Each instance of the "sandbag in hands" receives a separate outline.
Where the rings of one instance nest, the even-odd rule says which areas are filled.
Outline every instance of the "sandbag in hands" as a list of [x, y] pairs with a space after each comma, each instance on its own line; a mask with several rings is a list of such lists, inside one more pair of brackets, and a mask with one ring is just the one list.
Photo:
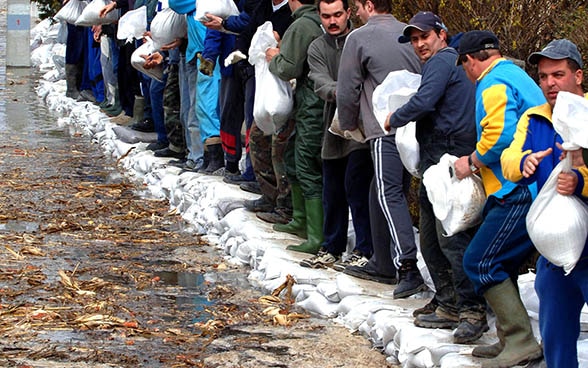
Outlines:
[[120, 16], [120, 9], [115, 9], [107, 14], [105, 17], [100, 17], [100, 12], [104, 7], [113, 2], [110, 0], [93, 0], [85, 7], [82, 13], [78, 18], [75, 23], [76, 26], [90, 26], [97, 25], [110, 24], [114, 23], [119, 20]]
[[78, 0], [69, 0], [57, 13], [54, 18], [58, 20], [68, 22], [66, 23], [74, 24], [83, 12], [83, 11], [88, 4], [86, 1]]
[[531, 206], [526, 218], [526, 223], [528, 234], [539, 253], [543, 255], [546, 259], [555, 265], [563, 268], [566, 275], [572, 271], [581, 256], [588, 236], [588, 206], [579, 198], [574, 195], [562, 195], [557, 192], [558, 175], [562, 172], [571, 172], [571, 158], [568, 154], [553, 170]]
[[144, 66], [146, 61], [143, 56], [151, 54], [157, 50], [154, 47], [153, 42], [150, 37], [145, 37], [145, 42], [132, 53], [131, 58], [131, 65], [137, 70], [155, 79], [160, 82], [163, 82], [164, 73], [162, 64], [156, 66], [152, 68], [145, 68]]
[[233, 0], [198, 0], [196, 3], [196, 11], [194, 16], [197, 20], [202, 22], [206, 22], [210, 20], [206, 15], [208, 13], [219, 17], [225, 19], [233, 15], [239, 15], [239, 11], [236, 5]]
[[445, 232], [444, 236], [451, 236], [474, 226], [480, 223], [482, 219], [482, 212], [486, 199], [484, 188], [481, 179], [475, 175], [471, 175], [461, 180], [456, 177], [454, 170], [454, 164], [458, 157], [446, 153], [440, 159], [439, 163], [428, 168], [423, 175], [423, 183], [426, 188], [427, 196], [432, 205], [435, 216], [441, 223]]
[[170, 8], [165, 8], [156, 14], [151, 23], [150, 30], [154, 46], [156, 50], [160, 50], [162, 46], [166, 45], [177, 39], [186, 38], [187, 34], [187, 28], [186, 15], [180, 15]]
[[361, 143], [365, 143], [366, 139], [362, 129], [361, 123], [358, 128], [352, 131], [348, 130], [342, 130], [340, 126], [338, 115], [338, 109], [336, 109], [332, 122], [328, 129], [329, 132], [342, 138], [355, 141]]
[[254, 100], [254, 109], [253, 113], [256, 124], [266, 135], [274, 134], [280, 130], [288, 120], [293, 109], [294, 99], [292, 87], [290, 83], [282, 80], [269, 71], [269, 64], [266, 59], [265, 52], [268, 48], [277, 47], [277, 41], [275, 38], [271, 22], [267, 21], [258, 28], [252, 39], [249, 51], [249, 63], [255, 66], [255, 80], [256, 86]]
[[135, 39], [142, 39], [143, 35], [146, 31], [147, 27], [147, 7], [144, 5], [136, 9], [128, 11], [119, 19], [117, 30], [117, 39], [122, 40], [126, 40], [126, 43], [130, 43]]

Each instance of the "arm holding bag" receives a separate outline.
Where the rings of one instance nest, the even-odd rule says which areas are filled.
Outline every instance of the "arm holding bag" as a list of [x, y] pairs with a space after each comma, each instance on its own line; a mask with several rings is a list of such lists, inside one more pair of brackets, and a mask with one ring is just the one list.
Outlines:
[[562, 172], [568, 172], [572, 169], [569, 155], [555, 167], [531, 206], [526, 218], [527, 230], [532, 241], [539, 252], [549, 261], [555, 265], [563, 268], [566, 275], [572, 271], [581, 256], [588, 234], [588, 207], [576, 195], [561, 195], [556, 191], [558, 175]]

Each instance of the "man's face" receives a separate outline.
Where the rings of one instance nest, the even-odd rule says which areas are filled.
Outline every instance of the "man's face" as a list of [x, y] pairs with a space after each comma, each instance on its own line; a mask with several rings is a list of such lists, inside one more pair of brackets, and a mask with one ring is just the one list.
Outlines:
[[332, 3], [320, 2], [319, 5], [319, 13], [323, 27], [329, 35], [337, 36], [343, 33], [347, 30], [351, 9], [345, 10], [342, 1], [339, 0]]
[[357, 11], [356, 12], [357, 16], [361, 19], [363, 23], [366, 23], [368, 21], [369, 15], [368, 11], [364, 5], [358, 0], [354, 0]]
[[446, 37], [444, 29], [438, 35], [435, 30], [423, 31], [413, 28], [411, 30], [410, 41], [417, 56], [424, 62], [428, 60], [440, 50], [446, 46], [446, 44], [443, 37]]
[[475, 84], [477, 79], [480, 74], [476, 71], [475, 64], [477, 63], [476, 59], [475, 59], [468, 55], [461, 55], [458, 57], [462, 60], [461, 64], [465, 72], [467, 77], [471, 82]]
[[558, 92], [562, 91], [574, 93], [582, 95], [582, 89], [581, 85], [582, 79], [582, 70], [572, 71], [568, 64], [567, 59], [555, 60], [543, 57], [539, 60], [538, 66], [539, 84], [545, 97], [552, 108], [554, 107]]

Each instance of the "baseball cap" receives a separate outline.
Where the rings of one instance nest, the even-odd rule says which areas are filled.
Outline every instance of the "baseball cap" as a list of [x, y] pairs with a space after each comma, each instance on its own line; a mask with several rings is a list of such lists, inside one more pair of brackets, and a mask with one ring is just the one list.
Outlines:
[[407, 26], [405, 26], [403, 30], [403, 34], [399, 37], [398, 41], [401, 43], [405, 43], [410, 42], [410, 38], [412, 29], [417, 29], [421, 31], [425, 32], [429, 31], [433, 29], [444, 29], [447, 33], [447, 28], [442, 21], [441, 18], [432, 12], [426, 11], [421, 11], [414, 15], [410, 20]]
[[574, 61], [578, 64], [580, 68], [583, 68], [583, 63], [580, 54], [576, 45], [570, 41], [566, 39], [558, 39], [552, 41], [544, 48], [541, 51], [532, 53], [528, 58], [528, 62], [533, 65], [538, 64], [540, 58], [544, 57], [555, 60], [570, 59]]
[[[495, 34], [489, 31], [483, 30], [475, 30], [464, 33], [460, 40], [458, 51], [459, 54], [462, 55], [474, 53], [478, 51], [490, 49], [499, 49], [499, 43], [498, 39]], [[460, 58], [457, 59], [457, 65], [461, 65]]]

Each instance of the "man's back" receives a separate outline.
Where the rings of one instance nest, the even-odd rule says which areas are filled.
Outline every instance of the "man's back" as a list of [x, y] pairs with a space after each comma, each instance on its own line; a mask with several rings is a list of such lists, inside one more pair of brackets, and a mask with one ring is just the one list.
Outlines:
[[366, 25], [354, 31], [348, 36], [343, 53], [339, 70], [337, 93], [341, 128], [353, 130], [361, 109], [361, 119], [363, 123], [364, 133], [367, 139], [375, 138], [384, 135], [373, 113], [371, 100], [374, 89], [382, 82], [391, 71], [406, 69], [411, 72], [420, 73], [420, 62], [412, 49], [409, 45], [399, 44], [397, 40], [406, 25], [389, 14], [378, 14], [370, 17]]

